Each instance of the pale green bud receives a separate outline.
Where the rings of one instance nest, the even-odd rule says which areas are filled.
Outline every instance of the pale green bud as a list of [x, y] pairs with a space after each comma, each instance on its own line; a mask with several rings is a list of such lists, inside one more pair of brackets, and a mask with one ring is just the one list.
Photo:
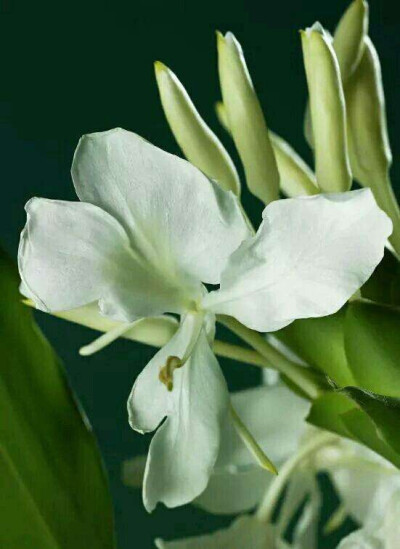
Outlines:
[[317, 182], [320, 189], [325, 192], [342, 192], [350, 189], [352, 180], [347, 150], [346, 121], [346, 108], [338, 61], [333, 49], [331, 37], [318, 23], [312, 27], [301, 32], [302, 44], [305, 67], [310, 99], [310, 109], [314, 140], [314, 146]]
[[365, 40], [365, 50], [361, 61], [356, 71], [347, 83], [346, 94], [349, 145], [350, 157], [354, 176], [362, 185], [373, 186], [377, 176], [386, 176], [391, 164], [392, 158], [387, 130], [384, 93], [379, 58], [371, 41], [368, 36]]
[[199, 114], [185, 89], [174, 73], [158, 60], [155, 64], [155, 73], [163, 109], [172, 132], [185, 157], [194, 165], [204, 172], [207, 176], [217, 181], [223, 189], [233, 191], [236, 195], [240, 195], [240, 181], [233, 162], [221, 142], [208, 126]]
[[269, 134], [277, 162], [280, 179], [280, 187], [284, 194], [290, 197], [319, 194], [319, 191], [314, 173], [310, 168], [290, 145], [283, 139], [274, 133], [270, 131]]
[[[290, 197], [319, 194], [319, 191], [314, 173], [310, 168], [290, 145], [282, 138], [273, 132], [269, 130], [269, 136], [277, 164], [280, 178], [280, 188], [284, 194]], [[225, 106], [221, 100], [215, 104], [216, 113], [220, 123], [229, 134], [230, 132]]]
[[266, 204], [278, 198], [279, 192], [279, 175], [264, 116], [250, 77], [243, 54], [241, 46], [231, 32], [224, 36], [217, 32], [219, 75], [223, 101], [226, 111], [228, 123], [230, 130], [244, 167], [247, 183], [251, 192]]
[[389, 173], [392, 157], [388, 135], [385, 108], [385, 102], [380, 64], [378, 56], [374, 46], [369, 37], [366, 37], [364, 54], [356, 70], [346, 84], [347, 121], [350, 159], [355, 179], [363, 185], [371, 188], [373, 192], [378, 205], [388, 214], [393, 223], [393, 231], [390, 241], [396, 253], [400, 258], [400, 209], [390, 184]]
[[[367, 2], [364, 0], [354, 0], [350, 5], [343, 15], [336, 29], [333, 41], [333, 47], [335, 51], [339, 65], [343, 85], [358, 66], [364, 51], [364, 39], [368, 32], [368, 19], [369, 11]], [[313, 147], [313, 140], [310, 109], [308, 104], [305, 115], [304, 127], [305, 137], [310, 146]]]
[[363, 55], [365, 47], [364, 39], [368, 34], [368, 23], [369, 9], [366, 0], [354, 0], [350, 5], [343, 15], [335, 31], [334, 36], [333, 45], [338, 61], [342, 78], [342, 82], [345, 83], [357, 67]]
[[221, 125], [230, 135], [230, 131], [228, 119], [226, 109], [222, 101], [217, 101], [215, 104], [215, 112], [217, 116], [218, 120]]

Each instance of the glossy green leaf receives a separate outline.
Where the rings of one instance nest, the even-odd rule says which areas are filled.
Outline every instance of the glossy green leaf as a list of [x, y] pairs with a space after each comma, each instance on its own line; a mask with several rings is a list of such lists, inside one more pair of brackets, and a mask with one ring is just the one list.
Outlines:
[[346, 428], [350, 432], [354, 439], [366, 446], [391, 462], [397, 467], [400, 468], [400, 456], [381, 438], [379, 436], [375, 425], [369, 416], [362, 410], [358, 408], [354, 408], [343, 414], [342, 413], [341, 419]]
[[[400, 468], [400, 454], [397, 447], [400, 437], [398, 433], [399, 413], [397, 409], [387, 409], [380, 396], [371, 394], [369, 396], [361, 395], [362, 391], [353, 387], [346, 387], [345, 389], [325, 394], [314, 401], [307, 419], [309, 423], [315, 426], [356, 441], [371, 449], [390, 461], [396, 466]], [[373, 403], [365, 402], [372, 398], [378, 401]]]
[[355, 301], [349, 305], [346, 315], [345, 328], [345, 346], [347, 358], [357, 386], [381, 394], [394, 397], [400, 397], [400, 309], [369, 303]]
[[334, 392], [330, 392], [323, 395], [314, 401], [310, 410], [307, 421], [315, 426], [332, 432], [348, 438], [352, 438], [351, 432], [346, 427], [342, 420], [342, 415], [351, 410], [355, 409], [355, 405], [347, 396]]
[[2, 298], [0, 317], [0, 400], [1, 404], [0, 425], [0, 477], [1, 481], [0, 546], [9, 549], [111, 549], [115, 547], [112, 508], [107, 483], [98, 449], [89, 425], [72, 394], [56, 356], [34, 322], [31, 311], [22, 304], [18, 289], [18, 277], [15, 268], [4, 254], [0, 251], [0, 290]]
[[326, 374], [338, 384], [341, 386], [354, 384], [354, 380], [348, 365], [344, 348], [344, 334], [343, 327], [345, 310], [341, 310], [337, 314], [322, 318], [301, 319], [294, 322], [288, 326], [274, 334], [284, 343], [290, 347], [296, 354], [306, 362]]
[[340, 393], [346, 395], [358, 405], [360, 409], [366, 413], [375, 425], [378, 436], [398, 454], [400, 462], [400, 399], [392, 397], [383, 396], [369, 391], [365, 391], [356, 387], [346, 387], [340, 390]]

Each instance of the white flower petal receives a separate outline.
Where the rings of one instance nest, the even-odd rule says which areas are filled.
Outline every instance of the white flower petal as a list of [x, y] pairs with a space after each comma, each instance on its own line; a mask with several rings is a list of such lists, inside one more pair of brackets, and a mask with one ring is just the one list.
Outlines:
[[[232, 394], [232, 403], [235, 409], [256, 440], [278, 468], [297, 448], [300, 438], [304, 432], [306, 425], [304, 420], [309, 408], [309, 403], [295, 395], [284, 386], [275, 386], [271, 387], [259, 387]], [[240, 439], [231, 423], [227, 421], [222, 432], [221, 447], [215, 470], [206, 489], [195, 503], [212, 513], [233, 513], [249, 511], [257, 504], [273, 477], [257, 465], [248, 450]]]
[[349, 515], [362, 524], [372, 520], [379, 520], [386, 511], [388, 503], [394, 492], [400, 489], [400, 476], [397, 469], [391, 464], [373, 452], [355, 443], [345, 443], [343, 455], [327, 469], [345, 507]]
[[37, 307], [48, 312], [53, 312], [72, 309], [99, 300], [100, 309], [106, 315], [122, 321], [130, 321], [143, 316], [156, 315], [166, 311], [179, 312], [185, 307], [186, 301], [179, 288], [169, 287], [164, 281], [148, 270], [144, 264], [133, 255], [126, 232], [116, 219], [98, 207], [91, 204], [60, 201], [34, 198], [27, 203], [27, 223], [21, 237], [18, 258], [23, 290], [34, 300]]
[[387, 549], [382, 539], [377, 537], [372, 533], [366, 530], [362, 529], [351, 534], [342, 540], [337, 549]]
[[[263, 449], [274, 463], [281, 463], [289, 457], [296, 449], [306, 426], [304, 421], [309, 409], [309, 403], [296, 395], [283, 385], [268, 387], [261, 386], [232, 394], [232, 404], [243, 422]], [[220, 468], [235, 466], [239, 468], [247, 468], [255, 461], [236, 433], [231, 421], [224, 431], [221, 441], [221, 450], [216, 466]]]
[[218, 283], [221, 271], [231, 253], [249, 233], [237, 200], [232, 193], [225, 192], [188, 162], [165, 152], [149, 143], [135, 134], [121, 129], [84, 136], [77, 147], [72, 168], [72, 174], [77, 194], [82, 201], [96, 204], [113, 215], [126, 229], [133, 243], [154, 265], [172, 279], [177, 280], [186, 277], [208, 283]]
[[212, 514], [236, 514], [251, 511], [260, 501], [274, 477], [265, 470], [256, 464], [251, 464], [248, 470], [240, 471], [229, 470], [215, 471], [211, 477], [206, 489], [193, 503], [197, 505]]
[[242, 516], [235, 520], [228, 528], [216, 531], [212, 534], [188, 538], [179, 541], [165, 542], [159, 539], [155, 541], [157, 549], [284, 549], [288, 546], [282, 542], [276, 541], [274, 529], [271, 525], [267, 525], [260, 522], [255, 518], [250, 516]]
[[160, 426], [151, 443], [145, 473], [143, 491], [144, 503], [147, 510], [152, 511], [158, 502], [162, 502], [170, 508], [190, 502], [205, 489], [217, 458], [219, 449], [221, 427], [229, 409], [229, 397], [225, 381], [217, 361], [210, 347], [204, 327], [202, 328], [196, 344], [189, 359], [182, 367], [175, 370], [173, 376], [173, 389], [169, 392], [159, 379], [160, 367], [164, 365], [168, 356], [182, 357], [192, 334], [192, 315], [188, 315], [177, 333], [165, 347], [161, 349], [137, 379], [128, 402], [131, 427], [142, 432], [154, 430], [164, 417], [168, 416], [164, 423]]
[[392, 229], [391, 221], [377, 206], [370, 190], [366, 189], [346, 193], [322, 195], [275, 201], [264, 210], [263, 221], [256, 236], [245, 241], [231, 256], [221, 278], [221, 289], [204, 297], [204, 306], [215, 312], [231, 315], [249, 327], [261, 331], [274, 331], [287, 325], [297, 318], [321, 317], [338, 311], [370, 276], [383, 257], [384, 246]]

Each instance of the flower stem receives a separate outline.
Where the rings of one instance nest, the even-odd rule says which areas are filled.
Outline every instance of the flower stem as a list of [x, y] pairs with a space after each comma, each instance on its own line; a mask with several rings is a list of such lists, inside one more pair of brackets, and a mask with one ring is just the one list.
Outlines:
[[225, 326], [251, 346], [281, 373], [285, 375], [288, 379], [298, 387], [311, 399], [315, 399], [322, 394], [323, 390], [322, 385], [318, 381], [312, 370], [306, 367], [301, 366], [289, 359], [278, 350], [273, 347], [262, 335], [246, 327], [233, 318], [223, 315], [218, 315], [217, 320]]
[[289, 478], [296, 468], [307, 458], [322, 447], [337, 440], [337, 436], [326, 432], [323, 432], [314, 437], [301, 447], [299, 451], [286, 461], [279, 471], [278, 476], [274, 478], [257, 510], [256, 515], [257, 519], [262, 522], [267, 523], [271, 521], [273, 512], [276, 505]]

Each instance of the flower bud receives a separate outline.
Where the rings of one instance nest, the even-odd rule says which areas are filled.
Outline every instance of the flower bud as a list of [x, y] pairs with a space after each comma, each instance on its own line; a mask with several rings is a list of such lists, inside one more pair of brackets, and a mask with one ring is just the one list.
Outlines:
[[283, 139], [274, 133], [270, 131], [269, 134], [277, 162], [280, 179], [280, 187], [284, 194], [290, 197], [305, 195], [313, 195], [319, 193], [314, 173], [290, 145]]
[[217, 32], [218, 50], [218, 61], [220, 84], [229, 127], [243, 164], [248, 186], [251, 192], [266, 204], [278, 198], [279, 190], [279, 175], [275, 158], [269, 138], [266, 123], [248, 71], [241, 46], [231, 32], [224, 36]]
[[356, 70], [349, 80], [346, 86], [347, 122], [350, 160], [355, 179], [361, 184], [371, 188], [378, 204], [389, 216], [393, 223], [393, 231], [390, 241], [396, 253], [400, 258], [400, 209], [390, 184], [389, 173], [392, 157], [388, 135], [385, 108], [385, 103], [380, 64], [378, 56], [374, 46], [369, 37], [366, 37], [364, 54]]
[[387, 131], [384, 95], [379, 58], [371, 40], [367, 37], [365, 41], [365, 51], [361, 61], [356, 71], [350, 79], [346, 87], [346, 96], [350, 159], [355, 178], [364, 185], [373, 187], [377, 176], [386, 176], [390, 166], [392, 158]]
[[[354, 0], [350, 5], [343, 15], [336, 29], [333, 42], [333, 47], [335, 51], [339, 65], [343, 85], [358, 66], [364, 51], [364, 38], [368, 32], [368, 3], [364, 0]], [[304, 129], [305, 136], [308, 143], [313, 148], [313, 140], [310, 109], [308, 104], [305, 112]]]
[[345, 83], [357, 67], [363, 55], [365, 47], [364, 39], [368, 34], [368, 19], [369, 11], [367, 2], [364, 0], [354, 0], [350, 5], [343, 15], [335, 31], [334, 36], [333, 45], [339, 64], [342, 81], [345, 85]]
[[215, 104], [215, 112], [217, 117], [220, 124], [230, 135], [230, 131], [226, 109], [222, 101], [217, 101]]
[[186, 158], [208, 176], [218, 182], [223, 189], [233, 191], [236, 195], [240, 195], [240, 181], [232, 160], [224, 147], [217, 137], [207, 125], [196, 109], [185, 89], [174, 73], [158, 60], [155, 64], [155, 73], [163, 109], [172, 132]]
[[347, 149], [346, 124], [346, 109], [338, 61], [333, 49], [331, 37], [318, 23], [301, 33], [304, 60], [310, 99], [310, 109], [313, 133], [317, 183], [320, 189], [325, 192], [340, 192], [347, 191], [351, 186], [351, 175]]

